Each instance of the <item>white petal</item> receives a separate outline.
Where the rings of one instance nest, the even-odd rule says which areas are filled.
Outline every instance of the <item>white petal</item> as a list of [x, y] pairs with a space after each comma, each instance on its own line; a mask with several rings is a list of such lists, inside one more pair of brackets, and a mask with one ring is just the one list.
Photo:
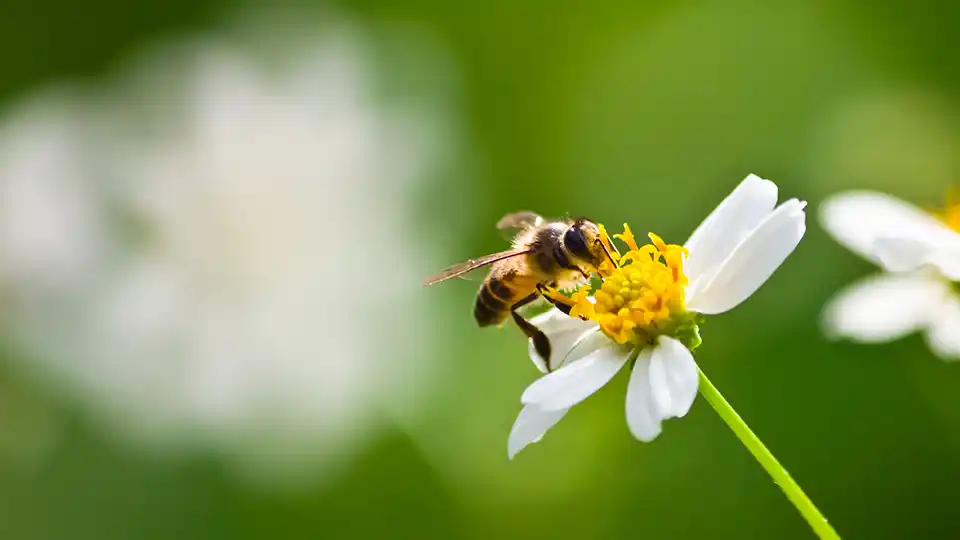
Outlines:
[[539, 441], [547, 431], [560, 421], [569, 409], [562, 409], [551, 411], [544, 411], [533, 405], [526, 405], [521, 411], [514, 424], [508, 439], [508, 455], [511, 459], [524, 448], [528, 445]]
[[661, 420], [662, 416], [652, 392], [650, 377], [650, 364], [654, 348], [648, 347], [640, 353], [634, 365], [628, 385], [626, 400], [626, 417], [629, 429], [635, 438], [644, 442], [649, 442], [656, 438], [661, 432]]
[[551, 345], [551, 358], [546, 362], [534, 348], [532, 340], [528, 340], [528, 354], [535, 365], [541, 372], [546, 373], [560, 367], [575, 345], [584, 337], [586, 332], [591, 332], [598, 328], [596, 323], [569, 316], [554, 308], [530, 320], [530, 322], [539, 328], [547, 337]]
[[951, 246], [947, 248], [941, 248], [930, 254], [926, 263], [938, 269], [941, 274], [952, 281], [960, 281], [960, 245], [956, 246]]
[[928, 273], [915, 273], [903, 275], [882, 274], [864, 279], [846, 288], [828, 302], [822, 315], [824, 330], [829, 338], [847, 338], [863, 342], [884, 342], [898, 338], [924, 327], [929, 319], [933, 308], [940, 305], [945, 294], [947, 285], [936, 275]]
[[854, 191], [836, 195], [826, 200], [820, 207], [820, 220], [824, 228], [844, 246], [865, 258], [878, 264], [882, 263], [874, 251], [874, 243], [881, 238], [903, 238], [921, 240], [937, 239], [938, 244], [941, 238], [947, 240], [958, 235], [942, 222], [926, 212], [894, 197], [881, 193], [865, 191]]
[[570, 350], [567, 355], [560, 359], [560, 366], [564, 366], [580, 360], [591, 354], [595, 351], [611, 344], [610, 338], [603, 334], [599, 327], [596, 323], [591, 322], [592, 328], [581, 334]]
[[677, 340], [662, 335], [653, 349], [649, 370], [649, 376], [652, 394], [663, 419], [684, 416], [689, 410], [697, 395], [699, 375], [693, 356], [689, 349]]
[[890, 272], [906, 272], [916, 270], [928, 266], [934, 267], [943, 275], [952, 280], [960, 280], [960, 235], [956, 235], [957, 242], [952, 242], [949, 237], [941, 236], [925, 239], [901, 238], [881, 238], [874, 242], [873, 252], [879, 264]]
[[608, 344], [575, 362], [568, 363], [559, 369], [542, 377], [530, 385], [521, 396], [521, 402], [525, 404], [536, 404], [540, 409], [548, 411], [569, 408], [585, 399], [601, 388], [616, 374], [626, 361], [630, 350], [607, 339]]
[[936, 308], [930, 320], [926, 336], [927, 343], [935, 354], [944, 360], [960, 360], [960, 300], [954, 293], [948, 293], [944, 298], [940, 306]]
[[539, 327], [549, 326], [558, 321], [562, 321], [563, 313], [555, 308], [550, 308], [550, 309], [530, 319], [530, 322], [535, 322]]
[[765, 218], [728, 256], [710, 281], [701, 286], [688, 288], [687, 304], [690, 310], [706, 314], [722, 313], [734, 307], [750, 296], [763, 284], [794, 250], [805, 232], [805, 214], [803, 210], [805, 203], [792, 198], [782, 204]]
[[729, 253], [752, 230], [773, 210], [777, 200], [777, 187], [774, 183], [751, 174], [738, 185], [696, 229], [685, 244], [689, 254], [684, 263], [684, 270], [691, 282], [702, 278], [704, 272], [717, 269]]
[[[531, 360], [539, 371], [544, 374], [549, 372], [548, 365], [549, 360], [543, 358], [536, 349], [532, 339], [528, 339], [528, 355]], [[551, 350], [551, 356], [553, 354]]]

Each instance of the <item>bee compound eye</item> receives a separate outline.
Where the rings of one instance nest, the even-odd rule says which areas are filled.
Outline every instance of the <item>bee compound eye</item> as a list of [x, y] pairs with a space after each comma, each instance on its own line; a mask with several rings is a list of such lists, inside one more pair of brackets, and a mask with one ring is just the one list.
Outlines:
[[590, 252], [587, 245], [587, 241], [580, 226], [574, 225], [567, 229], [563, 238], [564, 247], [573, 254], [582, 258], [590, 258]]

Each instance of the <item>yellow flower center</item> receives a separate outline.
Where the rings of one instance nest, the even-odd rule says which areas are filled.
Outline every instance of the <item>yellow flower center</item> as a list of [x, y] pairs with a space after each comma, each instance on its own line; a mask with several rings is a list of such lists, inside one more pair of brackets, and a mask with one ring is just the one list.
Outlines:
[[955, 186], [949, 190], [946, 198], [947, 204], [941, 209], [932, 209], [931, 213], [946, 224], [950, 228], [956, 231], [960, 232], [960, 186]]
[[573, 306], [569, 315], [597, 322], [604, 333], [619, 343], [648, 341], [657, 335], [672, 332], [685, 323], [694, 324], [687, 316], [684, 299], [684, 290], [688, 280], [683, 271], [683, 262], [686, 251], [682, 246], [667, 244], [657, 235], [649, 233], [651, 244], [638, 245], [628, 225], [624, 223], [624, 233], [615, 236], [626, 244], [628, 251], [621, 256], [614, 249], [604, 229], [601, 225], [601, 239], [610, 249], [615, 262], [607, 262], [599, 268], [601, 283], [598, 287], [583, 287], [566, 300]]
[[953, 230], [960, 232], [960, 203], [947, 206], [943, 211], [937, 213], [937, 216], [949, 226]]

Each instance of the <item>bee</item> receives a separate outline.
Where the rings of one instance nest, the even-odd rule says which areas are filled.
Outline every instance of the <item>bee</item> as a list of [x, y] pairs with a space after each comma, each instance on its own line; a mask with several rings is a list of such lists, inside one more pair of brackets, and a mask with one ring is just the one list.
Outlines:
[[527, 211], [507, 214], [497, 224], [497, 228], [503, 230], [515, 229], [519, 231], [513, 238], [512, 249], [468, 260], [451, 266], [423, 281], [426, 287], [489, 265], [490, 269], [476, 295], [473, 314], [478, 326], [483, 327], [501, 324], [509, 316], [533, 343], [536, 350], [549, 366], [551, 347], [546, 335], [518, 313], [518, 309], [542, 296], [568, 314], [571, 308], [543, 293], [548, 289], [571, 286], [589, 279], [605, 259], [613, 260], [608, 248], [601, 240], [599, 225], [585, 218], [547, 220], [535, 213]]

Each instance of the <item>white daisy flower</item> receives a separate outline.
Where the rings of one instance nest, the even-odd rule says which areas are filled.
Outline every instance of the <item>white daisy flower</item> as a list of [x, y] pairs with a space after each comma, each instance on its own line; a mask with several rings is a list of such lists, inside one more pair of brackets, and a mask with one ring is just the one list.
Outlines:
[[640, 441], [651, 441], [660, 434], [662, 420], [684, 416], [690, 408], [698, 391], [699, 371], [691, 352], [700, 344], [697, 322], [703, 316], [729, 311], [754, 293], [796, 248], [805, 231], [805, 203], [793, 198], [777, 206], [778, 191], [775, 183], [750, 175], [702, 222], [683, 247], [667, 244], [651, 233], [652, 245], [638, 246], [627, 225], [621, 238], [630, 251], [601, 267], [602, 286], [597, 289], [583, 288], [570, 298], [556, 298], [573, 306], [569, 317], [556, 308], [531, 321], [546, 333], [552, 345], [551, 359], [540, 358], [531, 346], [530, 357], [543, 372], [555, 369], [530, 385], [520, 398], [524, 406], [508, 439], [508, 453], [511, 458], [528, 444], [538, 441], [569, 409], [601, 388], [628, 363], [633, 363], [626, 398], [626, 420], [631, 433]]
[[825, 307], [822, 319], [828, 336], [870, 343], [887, 342], [915, 332], [923, 332], [932, 351], [943, 359], [960, 359], [960, 296], [955, 285], [960, 276], [960, 205], [951, 206], [942, 216], [936, 216], [886, 194], [864, 191], [836, 194], [821, 205], [821, 221], [825, 229], [844, 246], [882, 268], [885, 272], [865, 279], [841, 291]]

